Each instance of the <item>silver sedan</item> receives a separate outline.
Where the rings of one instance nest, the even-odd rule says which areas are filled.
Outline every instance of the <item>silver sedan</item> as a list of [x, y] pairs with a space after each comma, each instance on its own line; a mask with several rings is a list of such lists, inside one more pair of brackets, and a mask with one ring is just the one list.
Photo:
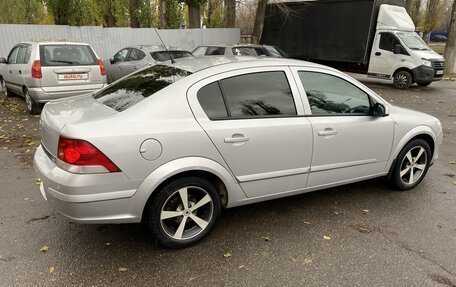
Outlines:
[[377, 177], [385, 177], [399, 190], [409, 190], [421, 182], [429, 168], [437, 158], [442, 139], [442, 127], [437, 119], [429, 115], [391, 105], [365, 86], [343, 73], [331, 68], [298, 60], [242, 57], [207, 57], [177, 60], [174, 64], [159, 64], [145, 68], [107, 87], [95, 94], [47, 103], [42, 111], [40, 129], [43, 142], [36, 152], [34, 162], [37, 173], [42, 180], [40, 191], [49, 204], [73, 221], [85, 223], [145, 223], [160, 243], [171, 248], [185, 247], [203, 238], [213, 227], [222, 209], [318, 190]]

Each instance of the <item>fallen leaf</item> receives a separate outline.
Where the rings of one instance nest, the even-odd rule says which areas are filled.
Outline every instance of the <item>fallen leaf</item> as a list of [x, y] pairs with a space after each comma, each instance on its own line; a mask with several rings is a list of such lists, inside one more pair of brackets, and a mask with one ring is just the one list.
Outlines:
[[109, 246], [113, 243], [108, 242], [105, 243], [106, 246]]
[[50, 249], [49, 248], [48, 246], [45, 246], [41, 247], [40, 251], [42, 252], [46, 252]]
[[305, 258], [304, 261], [305, 264], [310, 264], [312, 261], [312, 259], [310, 258]]
[[244, 265], [241, 265], [237, 268], [240, 269], [241, 269], [245, 267]]
[[261, 238], [264, 239], [264, 240], [269, 242], [270, 240], [271, 242], [271, 237], [270, 236], [266, 236]]
[[125, 272], [129, 269], [124, 267], [119, 267], [118, 271], [119, 269], [119, 272]]
[[450, 161], [450, 164], [453, 164], [451, 165], [456, 164], [456, 161]]
[[366, 209], [361, 210], [364, 212], [362, 213], [369, 213], [369, 211], [370, 210]]
[[40, 178], [36, 178], [35, 181], [36, 185], [40, 185], [42, 181], [41, 180]]
[[303, 223], [307, 225], [313, 224], [312, 223], [308, 221], [304, 221]]
[[449, 173], [445, 174], [445, 175], [452, 178], [456, 176], [454, 175], [456, 174]]
[[339, 215], [339, 212], [335, 211], [334, 214]]
[[29, 198], [24, 198], [24, 201], [29, 201], [31, 199]]
[[330, 236], [324, 235], [323, 238], [325, 240], [329, 240], [332, 238]]
[[456, 181], [455, 182], [454, 180], [453, 185], [456, 185]]
[[55, 271], [55, 267], [51, 266], [49, 270], [50, 273], [53, 273]]
[[226, 252], [223, 254], [224, 259], [225, 258], [233, 257], [232, 256], [232, 252], [230, 251]]

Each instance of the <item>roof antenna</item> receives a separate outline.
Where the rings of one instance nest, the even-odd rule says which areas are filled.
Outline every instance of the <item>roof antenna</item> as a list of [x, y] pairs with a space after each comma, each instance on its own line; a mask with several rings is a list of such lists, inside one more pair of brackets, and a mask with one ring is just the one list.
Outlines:
[[157, 28], [154, 28], [154, 29], [162, 44], [165, 48], [166, 51], [170, 58], [172, 64], [173, 63], [174, 65], [175, 61], [171, 55], [167, 47], [161, 38], [158, 32]]

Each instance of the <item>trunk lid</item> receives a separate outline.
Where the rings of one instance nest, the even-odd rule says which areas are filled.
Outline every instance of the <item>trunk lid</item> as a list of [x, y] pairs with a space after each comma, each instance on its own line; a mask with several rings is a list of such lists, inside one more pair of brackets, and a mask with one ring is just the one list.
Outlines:
[[65, 125], [80, 122], [87, 122], [105, 117], [111, 115], [118, 113], [110, 108], [98, 102], [90, 95], [86, 95], [67, 99], [54, 101], [50, 102], [45, 105], [41, 114], [40, 125], [41, 143], [46, 150], [55, 157], [57, 157], [58, 146], [58, 142], [60, 134]]

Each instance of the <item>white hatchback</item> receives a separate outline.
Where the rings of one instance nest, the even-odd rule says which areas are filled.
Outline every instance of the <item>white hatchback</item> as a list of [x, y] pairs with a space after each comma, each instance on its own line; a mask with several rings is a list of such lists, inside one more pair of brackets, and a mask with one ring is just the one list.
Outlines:
[[385, 175], [399, 190], [411, 189], [422, 181], [429, 167], [437, 157], [442, 138], [442, 128], [439, 121], [432, 116], [391, 105], [365, 86], [343, 73], [331, 68], [297, 60], [263, 58], [209, 57], [195, 59], [177, 59], [175, 64], [160, 64], [145, 68], [122, 79], [95, 94], [51, 102], [45, 105], [41, 118], [42, 143], [36, 153], [34, 161], [37, 173], [42, 180], [41, 191], [44, 198], [60, 212], [74, 221], [86, 223], [112, 223], [145, 222], [163, 245], [174, 248], [187, 246], [201, 239], [212, 229], [222, 209], [326, 188]]

